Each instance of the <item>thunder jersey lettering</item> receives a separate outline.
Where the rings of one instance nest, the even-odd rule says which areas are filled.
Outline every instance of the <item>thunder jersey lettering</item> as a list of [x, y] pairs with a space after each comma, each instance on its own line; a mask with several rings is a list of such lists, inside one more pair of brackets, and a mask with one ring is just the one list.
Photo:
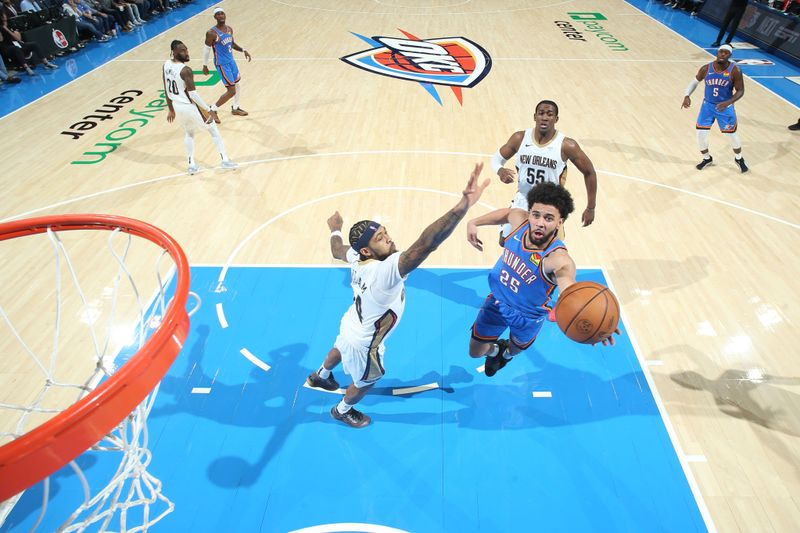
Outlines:
[[731, 99], [733, 87], [732, 72], [735, 64], [731, 62], [725, 70], [721, 72], [716, 72], [713, 61], [708, 67], [708, 71], [704, 79], [705, 88], [704, 101], [715, 104]]
[[187, 66], [183, 63], [169, 60], [165, 62], [163, 69], [164, 73], [164, 80], [169, 99], [173, 101], [187, 104], [191, 104], [185, 84], [180, 75], [181, 71]]
[[547, 304], [556, 285], [546, 278], [541, 266], [543, 258], [557, 249], [566, 249], [565, 244], [555, 237], [543, 250], [525, 248], [523, 242], [529, 230], [529, 223], [525, 222], [510, 234], [504, 243], [503, 253], [489, 274], [489, 286], [494, 297], [502, 302], [526, 315], [537, 317], [548, 313], [550, 309]]
[[404, 278], [400, 276], [398, 264], [400, 253], [395, 253], [383, 261], [371, 260], [359, 261], [357, 252], [350, 249], [347, 258], [351, 268], [351, 284], [354, 296], [353, 303], [342, 318], [340, 325], [340, 333], [352, 347], [382, 351], [384, 341], [393, 333], [403, 314], [405, 305]]
[[550, 182], [561, 185], [566, 178], [566, 164], [561, 155], [562, 144], [565, 137], [562, 133], [556, 132], [555, 137], [548, 143], [542, 146], [538, 145], [533, 138], [532, 129], [526, 129], [522, 142], [516, 156], [516, 166], [518, 174], [518, 192], [525, 196], [536, 185], [543, 182]]
[[232, 52], [233, 38], [232, 33], [226, 33], [220, 30], [216, 26], [211, 28], [217, 35], [217, 39], [212, 48], [214, 55], [214, 64], [217, 65], [234, 62], [233, 54]]

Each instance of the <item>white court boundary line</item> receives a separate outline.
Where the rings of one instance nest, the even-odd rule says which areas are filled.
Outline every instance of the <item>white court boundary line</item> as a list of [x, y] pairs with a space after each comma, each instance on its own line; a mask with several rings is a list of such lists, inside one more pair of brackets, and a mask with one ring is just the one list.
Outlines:
[[[709, 532], [716, 533], [716, 529], [708, 507], [705, 502], [699, 486], [688, 464], [687, 456], [683, 450], [659, 392], [655, 385], [650, 369], [626, 316], [624, 309], [620, 306], [620, 317], [632, 346], [641, 370], [644, 375], [665, 427], [687, 481], [689, 484], [699, 510]], [[616, 293], [612, 280], [605, 267], [599, 267], [610, 289]]]

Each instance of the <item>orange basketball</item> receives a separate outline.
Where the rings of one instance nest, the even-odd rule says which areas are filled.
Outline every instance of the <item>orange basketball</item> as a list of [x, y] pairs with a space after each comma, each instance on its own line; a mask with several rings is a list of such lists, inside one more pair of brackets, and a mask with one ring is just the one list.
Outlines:
[[606, 287], [597, 283], [586, 281], [575, 283], [564, 290], [559, 297], [555, 308], [555, 314], [557, 323], [566, 336], [575, 342], [587, 344], [594, 344], [611, 335], [617, 328], [620, 313], [618, 301], [613, 293]]

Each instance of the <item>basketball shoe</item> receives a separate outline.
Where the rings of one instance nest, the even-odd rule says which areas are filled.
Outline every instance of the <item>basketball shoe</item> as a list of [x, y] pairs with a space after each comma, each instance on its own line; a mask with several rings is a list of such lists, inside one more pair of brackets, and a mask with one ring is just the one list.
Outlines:
[[497, 355], [493, 357], [486, 356], [485, 360], [484, 371], [486, 376], [491, 377], [495, 375], [498, 371], [508, 364], [511, 359], [507, 359], [502, 355], [508, 350], [509, 341], [504, 339], [499, 339], [496, 343], [499, 349]]
[[371, 418], [367, 415], [359, 411], [352, 407], [344, 414], [339, 413], [335, 404], [331, 410], [331, 416], [335, 419], [355, 428], [361, 428], [371, 424]]
[[742, 173], [748, 172], [749, 169], [746, 164], [743, 158], [738, 158], [740, 159], [735, 159], [735, 161], [739, 167]]
[[312, 387], [319, 388], [329, 391], [335, 391], [339, 389], [339, 385], [331, 373], [328, 378], [325, 379], [320, 376], [316, 370], [308, 376], [307, 380], [307, 384]]
[[698, 170], [702, 170], [707, 166], [712, 164], [713, 158], [711, 157], [706, 158], [708, 159], [705, 158], [699, 163], [695, 166]]
[[200, 170], [198, 165], [194, 164], [188, 166], [188, 174], [191, 175], [192, 175], [196, 174]]
[[249, 113], [240, 108], [232, 108], [232, 113], [233, 115], [242, 116], [247, 116], [250, 114]]
[[221, 168], [226, 169], [234, 169], [238, 168], [238, 164], [236, 162], [229, 160], [223, 160], [221, 164]]

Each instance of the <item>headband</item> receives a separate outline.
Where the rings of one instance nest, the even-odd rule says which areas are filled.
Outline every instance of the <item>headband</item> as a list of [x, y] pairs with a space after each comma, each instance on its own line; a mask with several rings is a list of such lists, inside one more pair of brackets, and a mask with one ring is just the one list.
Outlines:
[[355, 251], [359, 253], [362, 248], [367, 247], [369, 242], [373, 236], [380, 227], [379, 223], [372, 221], [368, 221], [367, 227], [354, 245], [352, 246]]
[[731, 45], [727, 44], [723, 44], [717, 49], [720, 50], [726, 50], [730, 53], [734, 52], [733, 51], [733, 49]]
[[224, 13], [224, 9], [219, 7], [213, 10], [213, 13], [214, 15], [221, 12]]

